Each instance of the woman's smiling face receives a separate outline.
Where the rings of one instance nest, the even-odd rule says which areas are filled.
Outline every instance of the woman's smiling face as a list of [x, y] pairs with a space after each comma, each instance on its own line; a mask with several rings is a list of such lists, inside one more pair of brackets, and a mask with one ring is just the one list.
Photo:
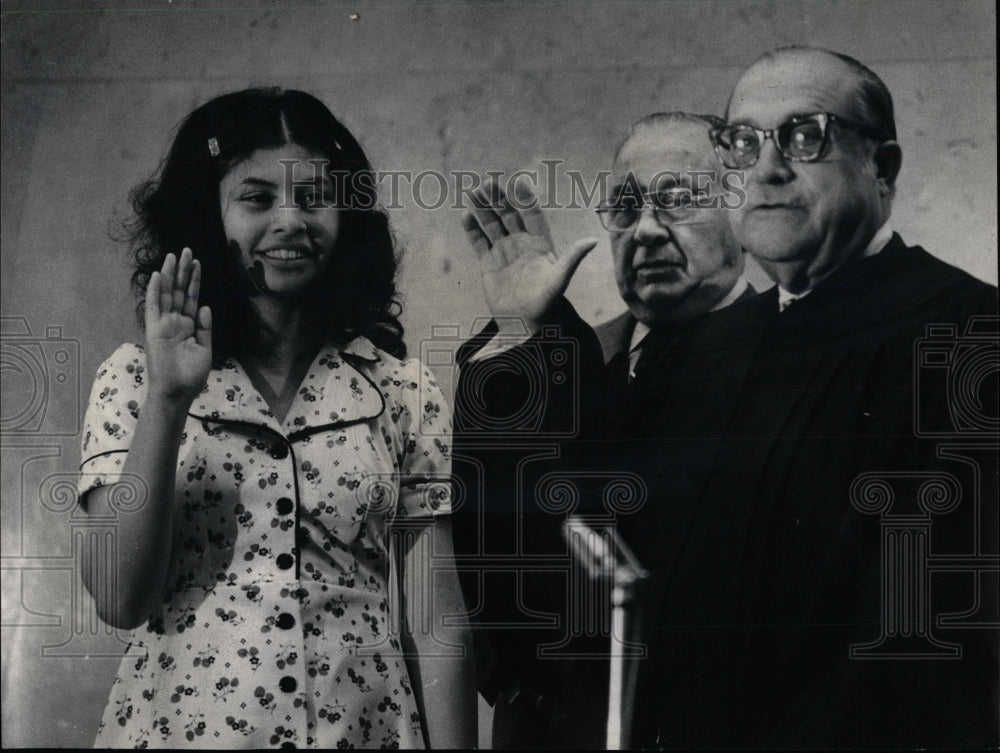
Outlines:
[[255, 286], [261, 293], [282, 296], [301, 292], [317, 279], [325, 267], [331, 263], [339, 230], [340, 214], [334, 205], [333, 184], [326, 171], [327, 161], [323, 155], [295, 144], [287, 144], [280, 147], [256, 150], [246, 159], [234, 165], [220, 183], [221, 215], [227, 242], [239, 255]]

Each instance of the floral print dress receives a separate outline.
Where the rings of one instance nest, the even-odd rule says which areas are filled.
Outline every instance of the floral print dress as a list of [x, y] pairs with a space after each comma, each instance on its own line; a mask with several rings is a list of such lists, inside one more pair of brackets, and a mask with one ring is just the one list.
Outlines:
[[[450, 414], [436, 381], [417, 360], [398, 361], [360, 337], [345, 347], [325, 346], [314, 360], [284, 420], [279, 424], [237, 361], [211, 371], [205, 388], [191, 406], [179, 449], [172, 554], [162, 599], [145, 624], [133, 631], [131, 648], [122, 662], [95, 742], [100, 747], [260, 748], [265, 747], [424, 747], [422, 725], [398, 639], [394, 548], [403, 547], [397, 538], [450, 511]], [[89, 402], [82, 444], [80, 496], [101, 485], [130, 481], [120, 474], [146, 391], [145, 353], [140, 346], [122, 345], [99, 369]]]

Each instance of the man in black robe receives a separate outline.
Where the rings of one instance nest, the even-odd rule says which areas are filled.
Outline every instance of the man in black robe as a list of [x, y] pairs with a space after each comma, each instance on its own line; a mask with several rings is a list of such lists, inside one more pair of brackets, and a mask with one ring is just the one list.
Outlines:
[[[493, 745], [500, 748], [598, 747], [604, 744], [608, 652], [607, 609], [585, 607], [587, 627], [571, 616], [588, 589], [573, 589], [574, 576], [560, 526], [570, 512], [598, 514], [601, 522], [616, 523], [604, 503], [604, 491], [624, 479], [625, 496], [645, 494], [617, 457], [637, 457], [640, 436], [617, 422], [617, 411], [649, 339], [680, 337], [697, 318], [753, 294], [742, 273], [744, 261], [721, 205], [720, 166], [707, 135], [718, 119], [679, 113], [659, 113], [640, 119], [615, 154], [610, 194], [599, 212], [611, 236], [616, 282], [629, 311], [593, 332], [560, 297], [578, 263], [596, 242], [582, 241], [565, 257], [557, 259], [545, 221], [531, 193], [519, 185], [511, 198], [496, 190], [480, 194], [481, 206], [465, 221], [471, 242], [482, 258], [484, 288], [495, 322], [460, 351], [462, 370], [456, 400], [455, 468], [468, 497], [455, 519], [458, 554], [470, 555], [464, 581], [470, 604], [477, 612], [480, 642], [481, 690], [495, 708]], [[574, 509], [559, 502], [560, 488], [586, 500]], [[531, 376], [544, 373], [542, 385]]]
[[[643, 444], [618, 462], [644, 480], [649, 501], [621, 527], [653, 576], [644, 610], [648, 658], [641, 665], [632, 743], [644, 747], [792, 749], [830, 748], [996, 747], [998, 740], [998, 636], [997, 373], [997, 290], [903, 242], [888, 222], [901, 159], [889, 93], [875, 73], [848, 57], [816, 49], [785, 49], [766, 55], [743, 74], [731, 98], [727, 125], [712, 135], [723, 160], [745, 174], [745, 201], [732, 215], [735, 235], [777, 284], [770, 291], [694, 321], [683, 338], [658, 337], [646, 344], [638, 375], [606, 419]], [[549, 308], [546, 318], [579, 344], [581, 374], [598, 347], [562, 302]], [[496, 386], [485, 395], [502, 403], [504, 391]]]
[[746, 200], [731, 216], [738, 238], [777, 285], [706, 320], [681, 357], [671, 352], [652, 371], [674, 369], [673, 392], [719, 433], [702, 444], [709, 472], [686, 474], [680, 498], [670, 490], [675, 480], [658, 474], [666, 439], [676, 436], [691, 414], [648, 413], [643, 433], [650, 438], [642, 473], [676, 503], [649, 508], [640, 550], [656, 557], [645, 563], [654, 573], [647, 638], [654, 652], [641, 675], [635, 744], [661, 747], [836, 748], [990, 747], [998, 744], [998, 651], [997, 382], [997, 290], [911, 246], [890, 230], [889, 215], [901, 160], [889, 92], [875, 74], [851, 58], [817, 49], [788, 48], [764, 55], [741, 76], [729, 102], [727, 126], [712, 133], [726, 167], [744, 171]]

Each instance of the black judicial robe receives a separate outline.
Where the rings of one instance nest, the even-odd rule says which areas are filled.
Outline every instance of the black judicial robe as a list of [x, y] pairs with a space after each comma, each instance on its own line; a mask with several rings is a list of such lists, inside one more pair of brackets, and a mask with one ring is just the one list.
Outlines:
[[[781, 315], [774, 290], [697, 320], [683, 335], [653, 333], [634, 384], [626, 387], [615, 371], [604, 368], [594, 334], [564, 301], [551, 314], [559, 336], [536, 338], [504, 368], [493, 360], [465, 366], [456, 399], [456, 474], [473, 469], [465, 484], [471, 504], [456, 519], [457, 549], [475, 538], [459, 534], [476, 509], [479, 547], [523, 557], [560, 551], [559, 515], [540, 503], [538, 480], [554, 469], [591, 471], [591, 482], [580, 482], [575, 512], [607, 512], [600, 472], [638, 475], [644, 482], [645, 502], [615, 522], [653, 576], [643, 608], [648, 658], [641, 663], [633, 744], [645, 747], [918, 747], [996, 744], [997, 673], [996, 476], [995, 402], [990, 404], [990, 355], [968, 326], [990, 327], [974, 316], [996, 314], [996, 291], [916, 248], [907, 248], [897, 235], [879, 255], [850, 263]], [[603, 745], [603, 701], [590, 700], [606, 681], [606, 662], [572, 660], [539, 662], [536, 650], [559, 630], [539, 619], [533, 629], [493, 627], [494, 677], [517, 678], [543, 693], [558, 718], [529, 745]], [[498, 626], [513, 615], [566, 613], [566, 578], [527, 572], [507, 579], [471, 566], [463, 580], [484, 624]], [[524, 355], [531, 352], [548, 380], [536, 441], [575, 421], [576, 433], [550, 457], [516, 431], [492, 442], [481, 430], [483, 406], [506, 418], [537, 391]], [[924, 534], [918, 550], [939, 560], [933, 573], [924, 560], [886, 566], [889, 533], [905, 518]], [[568, 341], [576, 348], [568, 380], [553, 380], [551, 344]], [[919, 634], [902, 649], [863, 648], [878, 641], [889, 632]], [[927, 501], [956, 495], [961, 501], [946, 513], [927, 514]], [[921, 581], [900, 607], [903, 570]], [[915, 595], [923, 595], [920, 626], [909, 621]], [[893, 495], [893, 508], [875, 513], [879, 495]], [[949, 382], [947, 362], [972, 372]], [[984, 403], [956, 412], [955, 400], [970, 398]], [[930, 340], [928, 324], [944, 325]], [[952, 354], [921, 361], [925, 352]]]
[[[671, 353], [652, 372], [665, 375], [666, 399], [654, 383], [647, 388], [647, 406], [658, 396], [668, 410], [645, 413], [645, 424], [633, 424], [648, 440], [640, 466], [647, 481], [665, 492], [644, 518], [639, 546], [655, 574], [647, 637], [653, 653], [640, 680], [636, 745], [758, 748], [996, 746], [998, 740], [998, 655], [997, 378], [997, 291], [895, 237], [880, 254], [848, 264], [780, 315], [775, 289], [708, 319], [681, 357]], [[685, 432], [701, 446], [678, 491], [660, 461]]]
[[[604, 641], [575, 633], [568, 623], [571, 563], [560, 528], [570, 509], [556, 503], [560, 479], [579, 487], [575, 473], [585, 467], [581, 446], [594, 438], [596, 425], [594, 402], [603, 392], [605, 368], [600, 346], [594, 333], [563, 300], [543, 332], [523, 345], [480, 361], [469, 359], [497, 333], [494, 322], [458, 350], [460, 373], [456, 390], [453, 466], [459, 503], [453, 514], [455, 556], [473, 627], [480, 692], [495, 709], [493, 745], [498, 748], [529, 749], [603, 747], [605, 736], [607, 678]], [[588, 488], [574, 492], [584, 500], [580, 513], [598, 496]], [[589, 653], [592, 658], [573, 657]]]
[[[645, 482], [635, 473], [646, 439], [627, 409], [640, 404], [642, 379], [628, 385], [627, 333], [622, 317], [612, 321], [614, 349], [602, 340], [609, 326], [593, 330], [564, 298], [549, 313], [544, 331], [521, 346], [479, 361], [469, 359], [497, 333], [494, 322], [458, 350], [461, 369], [456, 394], [453, 464], [460, 500], [453, 517], [456, 559], [473, 622], [480, 692], [495, 708], [493, 745], [502, 748], [592, 748], [604, 745], [607, 705], [609, 608], [598, 586], [581, 587], [587, 576], [573, 567], [561, 526], [570, 513], [585, 517], [596, 527], [614, 524], [632, 544], [642, 526], [641, 508], [650, 501]], [[681, 328], [649, 335], [645, 347], [653, 357], [677, 350], [698, 320]], [[663, 458], [678, 474], [689, 469], [691, 455], [700, 460], [701, 451], [680, 440]], [[755, 295], [749, 289], [741, 300]]]

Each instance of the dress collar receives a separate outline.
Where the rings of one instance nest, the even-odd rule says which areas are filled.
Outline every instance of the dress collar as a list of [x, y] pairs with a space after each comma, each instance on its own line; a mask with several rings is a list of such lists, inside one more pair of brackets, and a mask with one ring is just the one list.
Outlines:
[[221, 367], [210, 371], [206, 386], [193, 403], [188, 415], [211, 422], [247, 424], [265, 427], [285, 436], [311, 433], [371, 419], [381, 414], [386, 407], [381, 391], [366, 373], [366, 367], [381, 361], [380, 351], [368, 340], [360, 336], [345, 345], [324, 344], [318, 352], [298, 389], [283, 423], [279, 424], [264, 399], [255, 388], [243, 366], [231, 357]]

